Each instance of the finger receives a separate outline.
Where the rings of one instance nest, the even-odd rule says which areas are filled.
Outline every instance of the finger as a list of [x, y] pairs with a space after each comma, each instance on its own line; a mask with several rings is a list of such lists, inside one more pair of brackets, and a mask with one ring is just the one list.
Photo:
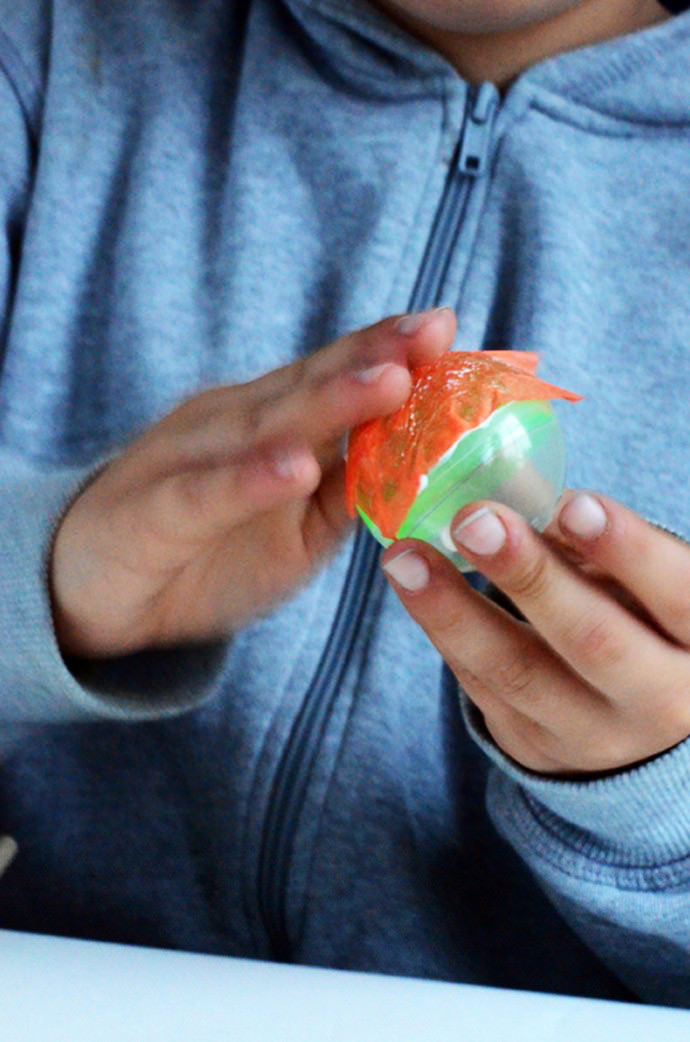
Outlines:
[[474, 701], [484, 710], [490, 709], [494, 700], [508, 703], [533, 719], [545, 720], [562, 711], [562, 702], [576, 693], [579, 699], [597, 700], [600, 696], [586, 690], [584, 684], [551, 651], [535, 631], [483, 596], [463, 580], [449, 562], [421, 542], [402, 540], [387, 549], [383, 557], [383, 568], [411, 616], [420, 624]]
[[613, 701], [626, 704], [648, 701], [650, 681], [653, 677], [659, 711], [663, 712], [666, 697], [675, 712], [679, 671], [688, 667], [685, 653], [645, 626], [579, 570], [570, 566], [539, 537], [521, 517], [499, 504], [475, 504], [458, 514], [453, 525], [453, 538], [461, 553], [509, 597], [550, 646], [594, 689], [604, 692]]
[[[318, 485], [321, 476], [319, 465], [310, 451], [302, 446], [294, 445], [287, 448], [277, 448], [271, 453], [253, 454], [220, 467], [200, 468], [184, 471], [165, 477], [138, 494], [137, 515], [158, 538], [169, 544], [183, 545], [207, 540], [220, 532], [242, 523], [257, 514], [311, 494]], [[125, 501], [122, 505], [131, 511], [131, 506]]]
[[308, 442], [316, 447], [340, 438], [351, 428], [377, 415], [384, 415], [399, 407], [408, 396], [411, 385], [409, 369], [438, 356], [451, 345], [457, 324], [452, 311], [446, 308], [382, 321], [364, 330], [345, 336], [298, 366], [296, 379], [280, 394], [265, 394], [266, 387], [275, 381], [273, 375], [258, 381], [254, 390], [257, 395], [247, 415], [250, 431], [258, 441], [276, 432], [290, 430], [297, 424]]
[[300, 432], [306, 442], [315, 447], [342, 437], [352, 427], [377, 415], [384, 415], [401, 406], [411, 390], [409, 368], [439, 356], [451, 345], [457, 325], [452, 311], [446, 308], [382, 322], [347, 336], [309, 357], [243, 386], [215, 388], [184, 403], [146, 437], [149, 466], [171, 469], [200, 461], [219, 462], [229, 453]]
[[345, 462], [341, 460], [322, 473], [322, 479], [315, 493], [309, 501], [305, 515], [303, 530], [304, 543], [313, 561], [319, 560], [332, 549], [352, 526], [353, 522], [346, 509], [345, 490]]
[[[577, 677], [528, 624], [521, 622], [470, 587], [447, 561], [423, 543], [404, 539], [384, 552], [383, 569], [409, 614], [423, 628], [472, 701], [479, 707], [492, 733], [501, 746], [522, 763], [536, 770], [553, 770], [557, 762], [565, 768], [576, 767], [577, 757], [573, 751], [590, 744], [582, 738], [606, 711], [603, 698]], [[590, 748], [592, 770], [607, 761], [604, 750]]]
[[555, 519], [550, 528], [551, 534], [573, 547], [583, 560], [612, 577], [639, 601], [663, 630], [683, 647], [690, 647], [690, 546], [673, 536], [653, 527], [632, 511], [619, 503], [602, 495], [583, 492], [569, 492], [562, 500]]
[[451, 345], [458, 324], [451, 308], [443, 307], [412, 314], [389, 317], [363, 329], [346, 334], [327, 346], [304, 358], [264, 375], [244, 386], [247, 393], [258, 400], [269, 400], [283, 395], [304, 383], [319, 384], [341, 374], [356, 372], [368, 373], [371, 369], [386, 363], [394, 363], [410, 368], [434, 361]]

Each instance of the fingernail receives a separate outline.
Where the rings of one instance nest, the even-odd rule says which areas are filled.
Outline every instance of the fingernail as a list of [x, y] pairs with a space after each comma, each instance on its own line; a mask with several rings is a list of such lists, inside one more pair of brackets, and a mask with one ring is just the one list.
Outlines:
[[448, 307], [440, 307], [406, 315], [400, 318], [395, 325], [395, 331], [400, 334], [410, 336], [416, 334], [426, 323], [431, 317], [443, 311], [451, 311], [452, 309]]
[[303, 449], [294, 447], [278, 450], [270, 457], [270, 465], [273, 470], [280, 478], [293, 480], [301, 476], [303, 470], [306, 464], [310, 462], [311, 458], [308, 452]]
[[360, 371], [355, 374], [356, 380], [362, 383], [370, 384], [378, 380], [385, 370], [391, 367], [391, 363], [383, 363]]
[[397, 556], [383, 565], [383, 570], [389, 574], [401, 587], [410, 592], [420, 591], [428, 585], [430, 575], [429, 566], [423, 557], [412, 551], [404, 551]]
[[455, 541], [465, 548], [475, 554], [489, 556], [497, 553], [505, 544], [506, 536], [505, 528], [497, 516], [486, 507], [482, 507], [461, 521], [452, 532]]
[[601, 504], [590, 495], [583, 493], [578, 493], [564, 505], [559, 516], [559, 524], [565, 532], [583, 539], [594, 539], [601, 535], [607, 526], [607, 516]]

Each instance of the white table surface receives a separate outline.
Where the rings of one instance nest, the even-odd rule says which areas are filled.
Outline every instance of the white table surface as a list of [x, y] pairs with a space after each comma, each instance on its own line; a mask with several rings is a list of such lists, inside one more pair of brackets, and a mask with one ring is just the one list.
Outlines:
[[305, 968], [0, 931], [0, 1039], [7, 1042], [270, 1042], [539, 1042], [690, 1042], [690, 1012], [365, 974]]

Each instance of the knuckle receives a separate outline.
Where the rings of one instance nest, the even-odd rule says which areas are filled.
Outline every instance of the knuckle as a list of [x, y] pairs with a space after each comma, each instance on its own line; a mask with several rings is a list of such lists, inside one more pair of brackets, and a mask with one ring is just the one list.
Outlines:
[[626, 661], [629, 653], [613, 619], [605, 617], [586, 616], [572, 626], [570, 636], [575, 661], [588, 670], [597, 671], [604, 669], [608, 670]]
[[284, 389], [286, 393], [291, 393], [309, 382], [316, 367], [315, 357], [300, 357], [289, 366], [286, 383]]
[[181, 510], [184, 516], [198, 516], [204, 508], [204, 498], [201, 479], [194, 473], [186, 473], [169, 477], [163, 484], [164, 499], [168, 499], [176, 516]]
[[384, 337], [379, 323], [377, 326], [366, 328], [358, 333], [352, 342], [352, 362], [359, 368], [364, 368], [382, 363], [386, 361], [392, 361], [395, 356], [392, 346]]
[[[310, 356], [300, 359], [281, 370], [279, 379], [274, 379], [271, 385], [244, 396], [239, 421], [240, 435], [247, 444], [259, 441], [286, 424], [294, 426], [296, 417], [306, 418], [310, 407], [310, 397], [331, 379]], [[268, 374], [273, 378], [278, 374]]]
[[511, 701], [519, 702], [529, 698], [536, 689], [536, 670], [534, 660], [526, 648], [518, 648], [504, 661], [497, 664], [495, 668], [497, 694]]
[[527, 768], [542, 773], [557, 773], [562, 767], [562, 760], [558, 748], [554, 749], [554, 743], [551, 735], [538, 722], [507, 706], [492, 706], [490, 717], [485, 714], [486, 726], [497, 745]]
[[267, 412], [269, 408], [269, 403], [261, 400], [257, 400], [247, 403], [242, 413], [241, 424], [241, 437], [245, 446], [249, 446], [260, 438], [261, 433], [265, 426]]
[[452, 645], [463, 632], [464, 628], [463, 624], [464, 620], [463, 613], [460, 608], [449, 606], [444, 606], [439, 610], [435, 611], [432, 623], [434, 631], [439, 640], [446, 645]]
[[175, 426], [182, 431], [191, 430], [214, 415], [223, 401], [224, 394], [220, 388], [209, 388], [203, 391], [188, 397], [181, 401], [169, 415], [169, 419], [174, 419]]
[[463, 690], [473, 702], [482, 712], [486, 712], [489, 707], [494, 708], [496, 700], [495, 693], [481, 676], [461, 662], [454, 662], [447, 660]]
[[548, 555], [544, 553], [536, 553], [530, 560], [526, 562], [511, 576], [509, 581], [505, 584], [511, 597], [524, 598], [531, 600], [538, 600], [547, 592], [551, 577], [551, 569]]
[[520, 744], [525, 766], [543, 773], [554, 773], [563, 766], [563, 756], [558, 742], [550, 732], [538, 721], [521, 714], [516, 713], [514, 717], [513, 730]]
[[467, 620], [463, 612], [459, 607], [434, 605], [425, 614], [424, 619], [419, 619], [443, 658], [455, 673], [472, 679], [473, 683], [481, 682], [484, 671], [483, 665], [475, 652], [468, 654], [466, 637], [467, 633]]
[[319, 351], [312, 355], [300, 357], [284, 369], [281, 381], [275, 386], [271, 395], [265, 399], [272, 404], [276, 404], [292, 396], [297, 396], [307, 394], [315, 388], [327, 382], [332, 376], [332, 365], [329, 361], [326, 351]]

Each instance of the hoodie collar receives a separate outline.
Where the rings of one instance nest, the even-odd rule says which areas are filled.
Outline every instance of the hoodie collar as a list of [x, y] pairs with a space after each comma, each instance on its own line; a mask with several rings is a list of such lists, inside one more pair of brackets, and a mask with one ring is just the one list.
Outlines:
[[[534, 65], [520, 76], [506, 93], [526, 97], [536, 89], [560, 96], [563, 100], [624, 122], [670, 125], [690, 125], [690, 12], [643, 30], [555, 56]], [[367, 79], [370, 89], [375, 82], [383, 93], [390, 94], [433, 89], [441, 93], [465, 83], [445, 58], [397, 25], [368, 0], [283, 0], [308, 35], [318, 42], [324, 60]]]
[[559, 55], [537, 64], [523, 74], [515, 84], [542, 88], [567, 100], [609, 116], [635, 123], [672, 126], [690, 124], [690, 12], [637, 32]]
[[389, 89], [404, 88], [414, 79], [418, 85], [440, 84], [444, 80], [462, 82], [454, 68], [436, 51], [400, 27], [367, 0], [282, 0], [312, 41], [319, 45], [327, 61], [335, 67], [344, 65], [371, 80], [377, 80], [382, 87], [387, 80]]

